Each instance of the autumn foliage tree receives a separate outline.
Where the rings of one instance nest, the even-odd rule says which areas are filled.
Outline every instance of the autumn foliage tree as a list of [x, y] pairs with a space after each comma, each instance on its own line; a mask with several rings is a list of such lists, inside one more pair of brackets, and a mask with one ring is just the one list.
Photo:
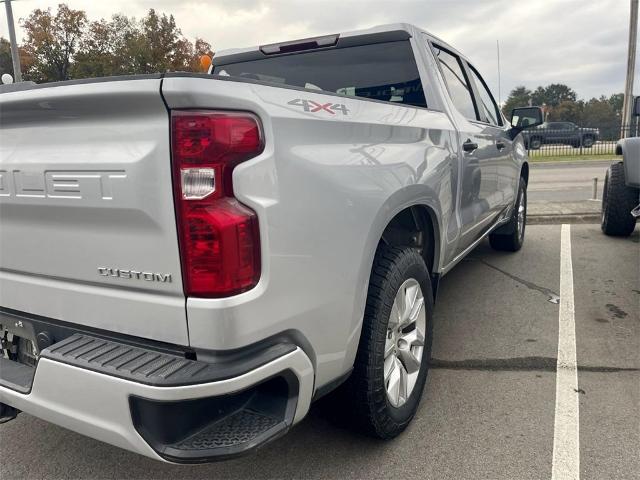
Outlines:
[[20, 22], [26, 33], [26, 40], [23, 46], [26, 53], [32, 60], [29, 66], [25, 71], [25, 78], [34, 80], [38, 82], [66, 80], [70, 78], [70, 72], [73, 60], [84, 33], [87, 22], [86, 14], [82, 11], [70, 9], [66, 4], [60, 4], [55, 15], [49, 10], [36, 9], [25, 19]]
[[13, 69], [11, 53], [11, 47], [9, 42], [7, 39], [0, 37], [0, 73], [13, 73]]
[[[198, 38], [193, 43], [185, 37], [177, 26], [173, 15], [159, 14], [153, 8], [141, 19], [118, 14], [107, 20], [90, 21], [84, 11], [71, 9], [65, 4], [60, 4], [56, 11], [37, 9], [20, 22], [25, 32], [25, 41], [21, 48], [24, 78], [38, 83], [82, 78], [132, 74], [156, 73], [170, 71], [199, 71], [199, 55], [212, 53], [210, 43]], [[0, 67], [5, 71], [5, 44], [0, 44]]]

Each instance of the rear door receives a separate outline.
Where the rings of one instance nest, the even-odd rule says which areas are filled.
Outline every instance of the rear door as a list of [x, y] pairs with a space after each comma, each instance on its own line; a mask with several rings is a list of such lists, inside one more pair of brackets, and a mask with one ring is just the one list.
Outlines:
[[486, 133], [492, 137], [493, 141], [497, 175], [497, 185], [499, 192], [499, 201], [502, 208], [514, 203], [517, 184], [519, 180], [519, 166], [513, 159], [513, 142], [509, 135], [505, 122], [493, 95], [477, 69], [470, 64], [466, 63], [473, 86], [480, 119], [477, 123], [483, 125]]
[[169, 138], [169, 116], [160, 94], [160, 77], [55, 86], [0, 94], [0, 300], [0, 307], [96, 328], [179, 344], [188, 344], [188, 338], [172, 190]]
[[459, 133], [459, 139], [462, 158], [459, 208], [461, 219], [461, 231], [457, 250], [462, 251], [484, 234], [500, 204], [497, 174], [497, 152], [495, 142], [495, 133], [490, 126], [481, 121], [480, 112], [476, 105], [473, 88], [462, 60], [458, 55], [437, 44], [432, 44], [433, 51], [448, 91]]
[[580, 135], [579, 127], [575, 124], [571, 122], [563, 122], [563, 134], [562, 143], [570, 145], [575, 145], [578, 139], [579, 139]]
[[546, 125], [547, 129], [545, 133], [546, 143], [550, 143], [555, 144], [562, 143], [564, 138], [566, 135], [565, 127], [563, 122], [550, 122]]

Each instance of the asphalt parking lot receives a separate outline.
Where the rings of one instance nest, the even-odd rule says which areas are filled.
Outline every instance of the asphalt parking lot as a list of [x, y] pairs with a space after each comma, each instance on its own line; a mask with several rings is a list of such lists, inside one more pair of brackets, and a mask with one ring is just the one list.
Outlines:
[[[618, 239], [603, 236], [598, 225], [571, 225], [565, 237], [570, 239], [573, 286], [577, 388], [568, 390], [557, 372], [558, 346], [572, 340], [558, 329], [563, 310], [570, 313], [566, 273], [561, 283], [561, 258], [566, 265], [566, 248], [561, 250], [561, 225], [528, 226], [526, 244], [519, 254], [497, 253], [484, 243], [443, 280], [436, 309], [433, 360], [422, 404], [411, 427], [395, 441], [383, 442], [363, 437], [342, 426], [326, 403], [314, 406], [309, 417], [284, 437], [249, 456], [224, 463], [189, 467], [166, 465], [87, 438], [24, 414], [0, 428], [0, 477], [5, 478], [282, 478], [449, 478], [498, 479], [551, 478], [554, 462], [557, 476], [579, 473], [581, 479], [638, 478], [640, 467], [640, 229], [630, 238]], [[555, 415], [561, 401], [578, 402], [574, 410]]]
[[528, 201], [533, 202], [539, 201], [552, 202], [585, 201], [592, 198], [593, 178], [597, 178], [597, 198], [601, 200], [606, 171], [611, 164], [620, 160], [609, 160], [605, 161], [598, 161], [531, 163], [530, 181], [528, 187]]

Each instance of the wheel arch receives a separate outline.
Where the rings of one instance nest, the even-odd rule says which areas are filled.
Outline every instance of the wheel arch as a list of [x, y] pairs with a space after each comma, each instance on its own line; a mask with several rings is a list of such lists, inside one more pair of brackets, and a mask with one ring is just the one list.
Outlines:
[[[434, 290], [434, 299], [439, 278], [438, 274], [442, 255], [442, 230], [440, 220], [442, 218], [440, 206], [437, 195], [423, 185], [412, 185], [395, 193], [378, 209], [378, 213], [366, 238], [363, 243], [363, 254], [360, 267], [359, 277], [359, 285], [363, 286], [356, 296], [354, 308], [357, 313], [356, 317], [358, 321], [353, 325], [345, 358], [345, 369], [352, 368], [362, 333], [362, 320], [364, 313], [370, 278], [374, 263], [376, 250], [386, 241], [395, 244], [413, 241], [407, 232], [416, 232], [415, 226], [420, 225], [424, 232], [430, 232], [422, 234], [420, 248], [431, 275], [432, 286]], [[407, 225], [404, 232], [392, 232], [400, 225]]]
[[379, 239], [377, 249], [382, 244], [394, 246], [406, 246], [413, 247], [419, 250], [431, 274], [436, 271], [440, 256], [439, 247], [439, 228], [436, 213], [430, 206], [423, 204], [414, 204], [399, 211], [389, 220]]

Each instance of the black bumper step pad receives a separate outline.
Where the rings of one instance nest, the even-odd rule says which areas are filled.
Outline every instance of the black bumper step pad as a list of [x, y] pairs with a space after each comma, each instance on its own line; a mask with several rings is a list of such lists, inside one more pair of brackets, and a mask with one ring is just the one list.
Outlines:
[[248, 409], [244, 409], [210, 426], [190, 437], [170, 447], [180, 450], [195, 451], [202, 451], [243, 446], [262, 436], [281, 422], [277, 417], [256, 412]]
[[0, 357], [0, 386], [2, 386], [19, 392], [25, 394], [29, 393], [31, 389], [35, 372], [35, 368], [29, 365], [23, 364], [5, 357]]
[[291, 344], [277, 344], [267, 347], [252, 355], [237, 355], [219, 356], [212, 363], [188, 359], [175, 354], [167, 353], [80, 333], [77, 333], [41, 351], [41, 358], [46, 358], [101, 373], [153, 386], [179, 386], [213, 382], [235, 377], [269, 362], [295, 350], [295, 346]]

